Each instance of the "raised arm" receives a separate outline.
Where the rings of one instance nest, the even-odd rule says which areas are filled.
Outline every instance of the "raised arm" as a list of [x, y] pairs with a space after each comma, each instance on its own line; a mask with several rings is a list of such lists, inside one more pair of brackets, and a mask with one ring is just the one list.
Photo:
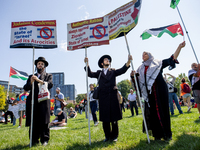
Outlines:
[[131, 60], [132, 60], [132, 56], [130, 54], [128, 57], [128, 61], [127, 62], [122, 68], [115, 70], [115, 75], [118, 76], [126, 72], [130, 66]]
[[181, 43], [180, 43], [177, 49], [174, 54], [174, 59], [176, 60], [177, 59], [182, 48], [185, 47], [185, 41]]
[[[100, 71], [96, 72], [92, 72], [90, 69], [88, 61], [88, 59], [89, 58], [85, 57], [84, 62], [87, 63], [88, 71], [88, 76], [92, 78], [98, 78]], [[86, 67], [84, 67], [84, 68], [86, 72]]]

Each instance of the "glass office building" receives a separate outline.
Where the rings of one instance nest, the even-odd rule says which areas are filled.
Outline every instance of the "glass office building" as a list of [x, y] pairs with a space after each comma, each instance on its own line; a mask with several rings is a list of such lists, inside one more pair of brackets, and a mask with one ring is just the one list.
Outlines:
[[57, 73], [49, 73], [52, 74], [53, 78], [53, 85], [54, 85], [52, 89], [50, 90], [51, 98], [55, 98], [54, 97], [56, 94], [56, 89], [58, 86], [61, 90], [61, 94], [62, 92], [66, 98], [69, 98], [69, 100], [75, 100], [75, 85], [73, 84], [68, 84], [64, 85], [64, 72], [61, 72]]
[[[24, 91], [22, 87], [18, 87], [15, 85], [9, 85], [9, 91], [16, 94], [20, 94], [24, 92]], [[4, 87], [7, 91], [8, 87], [8, 81], [4, 81], [0, 80], [0, 85], [4, 86]]]

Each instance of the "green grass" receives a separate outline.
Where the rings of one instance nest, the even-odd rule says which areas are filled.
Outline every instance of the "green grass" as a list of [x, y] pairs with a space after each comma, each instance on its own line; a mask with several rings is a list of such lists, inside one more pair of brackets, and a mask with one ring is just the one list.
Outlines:
[[[119, 121], [119, 135], [117, 143], [111, 142], [105, 143], [101, 141], [105, 139], [102, 127], [102, 122], [95, 128], [93, 121], [90, 122], [91, 132], [91, 145], [89, 145], [88, 122], [86, 121], [84, 112], [82, 115], [78, 114], [77, 118], [68, 120], [68, 124], [66, 129], [58, 130], [50, 130], [50, 139], [49, 144], [45, 147], [40, 144], [31, 148], [31, 149], [36, 150], [44, 149], [57, 150], [69, 149], [73, 150], [100, 149], [109, 150], [118, 149], [155, 150], [163, 149], [164, 150], [200, 150], [200, 122], [199, 115], [196, 108], [191, 109], [191, 113], [187, 113], [187, 107], [182, 107], [184, 114], [179, 115], [178, 110], [175, 110], [175, 115], [171, 117], [172, 136], [172, 140], [168, 142], [164, 141], [154, 141], [154, 138], [150, 136], [150, 144], [148, 144], [146, 134], [142, 133], [142, 115], [140, 110], [139, 115], [134, 117], [130, 117], [131, 112], [128, 110], [123, 114], [124, 118]], [[29, 144], [28, 132], [28, 128], [24, 126], [25, 122], [25, 118], [23, 121], [23, 126], [18, 130], [18, 119], [15, 127], [11, 123], [6, 124], [8, 125], [0, 124], [0, 149], [12, 150], [21, 149], [28, 149], [30, 148], [25, 146]], [[55, 118], [52, 116], [51, 120]]]

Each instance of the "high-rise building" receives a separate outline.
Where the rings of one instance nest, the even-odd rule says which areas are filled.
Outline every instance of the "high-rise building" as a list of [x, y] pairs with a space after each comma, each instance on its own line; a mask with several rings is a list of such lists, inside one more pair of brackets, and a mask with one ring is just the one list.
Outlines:
[[[18, 94], [25, 92], [24, 91], [22, 87], [18, 87], [15, 85], [9, 85], [9, 91], [13, 93]], [[4, 86], [4, 87], [7, 91], [8, 87], [8, 81], [4, 81], [0, 80], [0, 85]]]
[[69, 99], [70, 100], [75, 100], [75, 85], [73, 84], [68, 84], [64, 85], [64, 72], [60, 72], [56, 73], [49, 73], [52, 74], [53, 78], [53, 88], [50, 90], [51, 98], [55, 98], [54, 97], [56, 93], [56, 88], [59, 87], [61, 89], [61, 93], [63, 93], [65, 97]]

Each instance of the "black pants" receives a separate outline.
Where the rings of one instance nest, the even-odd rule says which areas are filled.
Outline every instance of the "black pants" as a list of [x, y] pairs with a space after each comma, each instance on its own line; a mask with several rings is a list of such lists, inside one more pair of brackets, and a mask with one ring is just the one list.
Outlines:
[[[32, 144], [37, 144], [39, 143], [39, 139], [40, 137], [40, 141], [41, 143], [48, 142], [50, 137], [50, 133], [49, 129], [48, 124], [42, 124], [37, 123], [33, 124], [32, 140]], [[30, 128], [29, 126], [29, 140], [30, 138], [31, 126]]]
[[90, 103], [90, 107], [93, 118], [94, 123], [98, 122], [97, 121], [96, 110], [97, 112], [97, 102], [95, 101], [91, 101]]
[[137, 101], [132, 101], [128, 102], [130, 103], [130, 108], [132, 116], [134, 116], [133, 106], [134, 108], [135, 106], [135, 111], [137, 116], [138, 114], [138, 108], [136, 102]]
[[7, 111], [5, 114], [5, 123], [7, 123], [7, 116], [10, 115], [11, 119], [11, 123], [13, 123], [13, 112], [11, 111]]
[[123, 108], [124, 112], [125, 112], [124, 104], [122, 104], [124, 103], [120, 104], [121, 108], [121, 113]]
[[[103, 128], [106, 139], [114, 139], [118, 137], [118, 131], [119, 133], [118, 128], [118, 122], [116, 121], [114, 122], [103, 122]], [[111, 126], [112, 124], [112, 128], [111, 130]]]

